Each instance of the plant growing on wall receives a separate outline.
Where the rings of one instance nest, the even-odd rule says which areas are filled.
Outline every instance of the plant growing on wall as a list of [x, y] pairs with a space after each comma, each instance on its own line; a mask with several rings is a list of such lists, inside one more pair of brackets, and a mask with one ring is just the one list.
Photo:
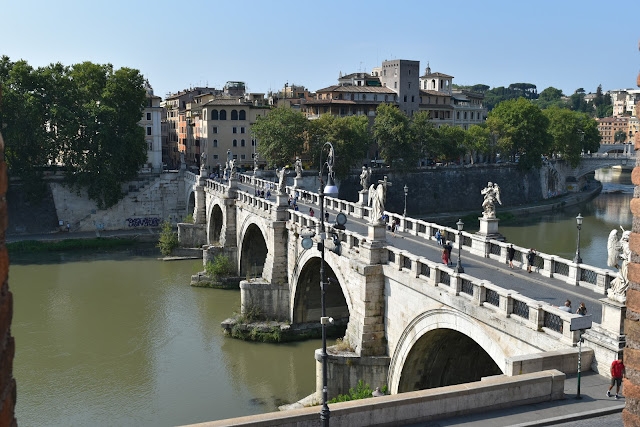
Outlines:
[[[354, 400], [363, 399], [372, 397], [373, 390], [370, 389], [370, 385], [365, 383], [361, 380], [359, 380], [356, 388], [349, 388], [349, 394], [343, 395], [339, 395], [335, 398], [329, 401], [328, 403], [332, 403], [349, 401]], [[388, 389], [386, 385], [380, 390], [385, 394], [387, 394]]]
[[172, 224], [168, 221], [164, 221], [161, 225], [161, 231], [159, 241], [157, 245], [163, 255], [167, 256], [170, 255], [173, 249], [177, 247], [179, 243], [177, 234], [174, 230]]
[[208, 261], [205, 267], [205, 271], [208, 276], [214, 281], [221, 277], [227, 276], [232, 274], [234, 270], [233, 265], [230, 259], [224, 255], [220, 254], [214, 257], [213, 261]]

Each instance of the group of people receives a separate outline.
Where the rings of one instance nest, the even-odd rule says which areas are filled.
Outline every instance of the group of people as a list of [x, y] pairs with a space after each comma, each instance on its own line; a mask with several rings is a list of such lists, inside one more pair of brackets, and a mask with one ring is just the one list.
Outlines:
[[[560, 307], [556, 307], [560, 310], [563, 311], [570, 313], [572, 312], [571, 302], [568, 298], [565, 302], [564, 306]], [[580, 315], [584, 315], [583, 316], [587, 314], [587, 310], [586, 306], [584, 302], [581, 302], [577, 310], [576, 309], [576, 314]]]
[[[527, 262], [527, 273], [531, 273], [534, 266], [537, 253], [535, 248], [531, 248], [528, 252], [526, 256]], [[510, 268], [512, 269], [514, 268], [513, 263], [516, 251], [511, 243], [507, 248], [507, 260]]]

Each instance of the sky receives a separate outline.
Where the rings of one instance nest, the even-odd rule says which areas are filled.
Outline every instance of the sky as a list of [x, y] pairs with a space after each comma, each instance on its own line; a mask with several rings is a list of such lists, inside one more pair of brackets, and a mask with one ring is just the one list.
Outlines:
[[0, 54], [15, 60], [23, 59], [35, 67], [57, 62], [69, 65], [85, 61], [139, 69], [150, 81], [156, 95], [162, 96], [195, 86], [222, 88], [227, 81], [245, 81], [248, 91], [263, 93], [280, 90], [285, 83], [303, 85], [313, 91], [335, 84], [340, 73], [369, 72], [385, 60], [399, 59], [420, 60], [421, 75], [429, 62], [432, 71], [452, 75], [454, 84], [471, 85], [480, 83], [495, 87], [522, 82], [537, 84], [538, 92], [552, 85], [570, 96], [578, 87], [594, 93], [600, 83], [604, 90], [636, 88], [636, 78], [640, 69], [638, 0], [621, 0], [609, 3], [600, 0], [472, 1], [346, 1], [322, 0], [221, 1], [59, 0], [0, 0]]

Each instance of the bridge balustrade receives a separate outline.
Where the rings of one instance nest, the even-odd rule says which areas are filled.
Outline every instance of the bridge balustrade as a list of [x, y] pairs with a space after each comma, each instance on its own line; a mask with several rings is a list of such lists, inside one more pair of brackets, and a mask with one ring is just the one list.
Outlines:
[[188, 171], [185, 171], [185, 179], [189, 182], [193, 184], [195, 184], [196, 183], [198, 179], [198, 175]]
[[236, 198], [240, 208], [247, 209], [251, 211], [262, 215], [265, 211], [269, 216], [275, 210], [276, 206], [276, 202], [260, 197], [254, 195], [244, 191], [238, 191]]

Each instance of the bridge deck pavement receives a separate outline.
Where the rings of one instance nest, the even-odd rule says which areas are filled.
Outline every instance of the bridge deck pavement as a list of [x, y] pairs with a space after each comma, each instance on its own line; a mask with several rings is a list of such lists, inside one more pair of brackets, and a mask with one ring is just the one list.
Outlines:
[[[471, 254], [463, 250], [461, 260], [465, 273], [474, 277], [490, 281], [500, 287], [516, 291], [530, 298], [557, 306], [563, 306], [566, 299], [571, 300], [574, 314], [580, 302], [585, 302], [589, 314], [593, 315], [593, 321], [600, 323], [602, 309], [600, 300], [604, 296], [586, 288], [568, 284], [562, 280], [554, 278], [547, 278], [536, 272], [529, 273], [524, 269], [510, 268], [504, 263], [491, 259]], [[396, 234], [395, 238], [390, 231], [386, 231], [386, 238], [389, 245], [405, 250], [435, 262], [441, 263], [442, 247], [432, 240], [428, 240], [402, 232]], [[365, 236], [368, 234], [366, 220], [349, 216], [346, 226], [348, 230]], [[299, 199], [298, 204], [300, 212], [309, 213], [309, 208], [313, 208], [316, 216], [320, 217], [320, 211], [318, 206]], [[457, 247], [453, 248], [451, 256], [454, 267], [457, 261]], [[253, 188], [246, 185], [240, 185], [241, 189], [253, 195]], [[329, 222], [333, 221], [338, 211], [327, 209], [330, 215]]]
[[575, 399], [577, 388], [577, 375], [567, 376], [564, 387], [565, 399], [561, 400], [520, 406], [495, 410], [472, 415], [454, 417], [425, 423], [410, 424], [410, 427], [434, 427], [457, 426], [492, 427], [507, 426], [519, 426], [564, 425], [570, 421], [579, 420], [583, 423], [586, 418], [598, 417], [608, 414], [615, 414], [606, 418], [609, 426], [623, 426], [621, 412], [624, 407], [625, 401], [624, 397], [618, 400], [606, 397], [605, 393], [610, 383], [609, 379], [592, 372], [582, 374], [581, 381], [581, 400]]

